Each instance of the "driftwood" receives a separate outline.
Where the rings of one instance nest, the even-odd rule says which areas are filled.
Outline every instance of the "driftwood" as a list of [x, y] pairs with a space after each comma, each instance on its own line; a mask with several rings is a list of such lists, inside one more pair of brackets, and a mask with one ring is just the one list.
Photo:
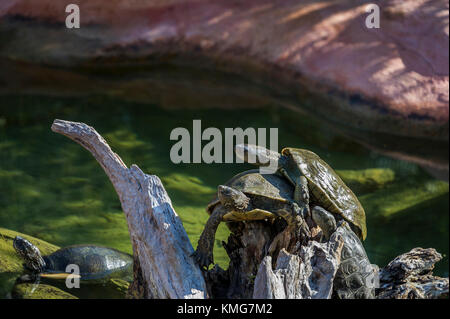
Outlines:
[[134, 280], [133, 287], [135, 292], [139, 292], [137, 297], [160, 298], [203, 298], [207, 296], [205, 282], [200, 269], [190, 256], [193, 252], [189, 239], [180, 219], [173, 208], [171, 201], [160, 180], [157, 176], [144, 174], [135, 164], [128, 168], [118, 155], [114, 153], [104, 139], [91, 127], [83, 123], [77, 123], [59, 120], [55, 120], [51, 128], [55, 132], [65, 135], [90, 151], [109, 177], [118, 195], [126, 217], [133, 248], [134, 260]]
[[[296, 242], [291, 229], [261, 221], [233, 223], [227, 224], [232, 232], [224, 246], [230, 258], [230, 265], [226, 271], [217, 266], [208, 271], [202, 271], [192, 258], [193, 249], [180, 219], [173, 208], [171, 201], [158, 176], [144, 174], [135, 164], [128, 168], [117, 154], [113, 152], [105, 140], [91, 127], [83, 123], [55, 120], [51, 128], [55, 132], [66, 136], [78, 143], [90, 152], [103, 168], [111, 181], [118, 195], [126, 217], [133, 248], [134, 262], [134, 280], [129, 290], [130, 297], [141, 298], [287, 298], [303, 299], [332, 298], [333, 280], [340, 263], [340, 256], [343, 244], [342, 237], [335, 232], [327, 243], [319, 243], [320, 229], [307, 218], [312, 235], [311, 240], [305, 245]], [[434, 250], [417, 248], [396, 258], [380, 271], [381, 286], [378, 290], [377, 298], [435, 298], [448, 297], [448, 278], [433, 277], [432, 273], [433, 265], [443, 257]]]
[[222, 243], [230, 259], [229, 267], [226, 271], [222, 269], [217, 265], [211, 270], [205, 273], [208, 287], [212, 298], [229, 299], [248, 299], [252, 298], [253, 292], [254, 280], [260, 264], [263, 260], [267, 253], [267, 244], [273, 240], [275, 234], [272, 228], [269, 224], [262, 221], [256, 221], [252, 222], [230, 223], [228, 225], [232, 232], [228, 238], [227, 242]]
[[333, 280], [339, 266], [343, 241], [340, 235], [333, 235], [327, 243], [319, 243], [315, 241], [310, 241], [306, 247], [300, 247], [299, 255], [290, 254], [284, 248], [279, 254], [275, 271], [272, 270], [272, 259], [268, 255], [261, 264], [255, 282], [253, 298], [258, 299], [327, 299], [331, 298], [333, 285]]
[[380, 288], [378, 294], [379, 299], [424, 299], [449, 298], [449, 279], [433, 276], [432, 272], [435, 263], [442, 259], [442, 255], [434, 249], [413, 248], [410, 252], [398, 256], [380, 271]]

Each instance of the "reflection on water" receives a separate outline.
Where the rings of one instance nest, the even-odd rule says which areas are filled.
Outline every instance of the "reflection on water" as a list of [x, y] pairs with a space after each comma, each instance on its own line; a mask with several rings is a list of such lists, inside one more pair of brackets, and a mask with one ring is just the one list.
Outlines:
[[[11, 96], [2, 98], [0, 109], [0, 218], [0, 226], [22, 232], [61, 246], [92, 243], [109, 246], [131, 254], [131, 247], [125, 218], [114, 190], [101, 168], [88, 152], [70, 140], [50, 131], [50, 125], [55, 118], [84, 122], [95, 127], [128, 165], [136, 163], [147, 173], [157, 175], [161, 178], [186, 229], [194, 248], [208, 216], [205, 209], [217, 186], [239, 172], [253, 167], [247, 164], [172, 164], [168, 156], [174, 142], [169, 140], [171, 129], [182, 126], [191, 131], [193, 119], [201, 119], [203, 128], [216, 127], [222, 130], [226, 127], [279, 127], [279, 147], [288, 146], [311, 149], [336, 169], [361, 200], [367, 215], [368, 236], [365, 245], [371, 262], [383, 266], [394, 257], [415, 247], [433, 247], [448, 256], [449, 230], [448, 211], [448, 184], [433, 178], [416, 165], [376, 154], [336, 134], [329, 128], [309, 118], [269, 106], [263, 110], [162, 110], [156, 106], [135, 104], [99, 97], [62, 99], [34, 96]], [[227, 239], [228, 229], [222, 224], [216, 237], [215, 259], [222, 267], [226, 267], [228, 260], [220, 241]], [[437, 265], [436, 274], [448, 276], [448, 257]], [[102, 292], [92, 288], [91, 297], [100, 297]]]
[[64, 280], [37, 278], [31, 281], [29, 277], [24, 281], [24, 275], [15, 273], [0, 274], [0, 297], [7, 298], [34, 299], [72, 299], [76, 298], [87, 299], [123, 299], [126, 295], [129, 284], [126, 280], [112, 279], [110, 281], [102, 283], [97, 282], [93, 283], [88, 281], [81, 281], [79, 287], [68, 288], [65, 284]]

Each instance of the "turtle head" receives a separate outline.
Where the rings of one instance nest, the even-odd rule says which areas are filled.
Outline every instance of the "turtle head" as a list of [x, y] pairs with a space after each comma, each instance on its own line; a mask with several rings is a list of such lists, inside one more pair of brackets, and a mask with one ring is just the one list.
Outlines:
[[39, 273], [43, 271], [46, 265], [46, 264], [38, 248], [29, 241], [19, 236], [16, 236], [13, 242], [13, 246], [17, 253], [24, 259], [26, 267], [34, 272], [38, 272]]
[[247, 163], [254, 164], [258, 166], [274, 166], [278, 167], [278, 162], [281, 155], [277, 152], [271, 150], [257, 145], [249, 144], [239, 144], [235, 146], [235, 152], [238, 158], [242, 160]]
[[248, 207], [250, 200], [244, 193], [231, 187], [226, 186], [222, 185], [218, 185], [218, 197], [220, 202], [224, 207], [232, 209], [238, 211], [243, 211]]

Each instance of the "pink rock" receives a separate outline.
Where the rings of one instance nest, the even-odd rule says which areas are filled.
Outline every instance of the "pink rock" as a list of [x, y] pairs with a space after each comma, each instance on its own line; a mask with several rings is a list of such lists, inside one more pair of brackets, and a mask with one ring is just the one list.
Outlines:
[[[0, 49], [1, 65], [9, 65], [0, 72], [0, 80], [9, 82], [6, 91], [20, 88], [25, 91], [51, 91], [59, 87], [62, 78], [73, 85], [58, 92], [88, 91], [97, 90], [144, 100], [159, 99], [162, 104], [176, 103], [168, 90], [151, 79], [122, 83], [118, 80], [107, 86], [99, 78], [93, 79], [78, 71], [80, 66], [89, 67], [101, 63], [113, 69], [126, 59], [130, 64], [140, 65], [149, 61], [174, 61], [238, 75], [269, 87], [269, 97], [284, 105], [298, 107], [326, 120], [360, 141], [382, 151], [448, 172], [449, 60], [449, 29], [448, 0], [377, 1], [381, 10], [381, 29], [368, 29], [365, 25], [367, 3], [357, 0], [326, 1], [264, 0], [231, 1], [227, 0], [159, 0], [155, 1], [79, 0], [82, 27], [78, 30], [67, 30], [64, 26], [66, 1], [44, 0], [14, 0], [0, 6], [1, 30], [18, 29]], [[261, 103], [260, 91], [253, 89], [239, 91], [230, 84], [222, 84], [230, 88], [221, 93], [238, 96], [230, 99], [216, 98], [227, 107]], [[187, 77], [176, 88], [181, 92], [190, 90]], [[47, 67], [63, 66], [71, 69], [56, 69]], [[149, 86], [159, 92], [148, 94]], [[201, 106], [200, 98], [191, 100]], [[97, 85], [87, 85], [86, 78]]]

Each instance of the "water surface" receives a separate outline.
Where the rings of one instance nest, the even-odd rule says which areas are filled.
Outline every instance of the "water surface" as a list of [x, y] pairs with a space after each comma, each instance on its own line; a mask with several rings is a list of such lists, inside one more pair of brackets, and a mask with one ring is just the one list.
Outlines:
[[[288, 146], [306, 148], [315, 152], [336, 169], [358, 196], [366, 211], [368, 234], [365, 246], [371, 261], [382, 267], [394, 257], [415, 247], [433, 247], [447, 256], [437, 265], [436, 274], [448, 277], [449, 222], [448, 217], [448, 184], [431, 177], [417, 165], [383, 156], [368, 150], [342, 136], [323, 124], [305, 115], [267, 105], [266, 109], [252, 110], [164, 110], [155, 105], [131, 103], [104, 97], [64, 98], [33, 96], [2, 96], [0, 104], [0, 226], [28, 234], [60, 246], [76, 244], [101, 244], [131, 253], [131, 246], [125, 219], [115, 192], [106, 175], [91, 155], [76, 143], [51, 131], [50, 126], [55, 118], [84, 122], [94, 127], [107, 141], [115, 152], [119, 154], [128, 166], [135, 163], [146, 173], [159, 175], [195, 248], [208, 216], [204, 209], [215, 193], [217, 185], [225, 182], [235, 174], [254, 167], [247, 164], [172, 164], [168, 155], [174, 142], [169, 140], [170, 131], [176, 127], [187, 127], [192, 133], [192, 119], [201, 119], [203, 128], [217, 127], [223, 132], [226, 127], [279, 128], [279, 147]], [[227, 226], [221, 225], [216, 238], [215, 259], [222, 267], [227, 268], [228, 259], [221, 244], [228, 236]]]

